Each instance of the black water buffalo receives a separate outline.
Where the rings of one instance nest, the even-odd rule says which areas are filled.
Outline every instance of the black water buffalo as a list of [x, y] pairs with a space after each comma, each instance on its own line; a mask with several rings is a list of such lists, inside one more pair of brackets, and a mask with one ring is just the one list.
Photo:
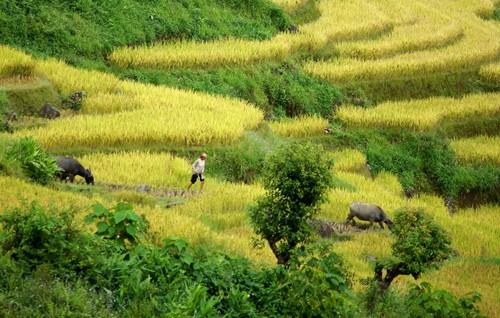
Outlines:
[[69, 177], [70, 182], [74, 182], [75, 176], [80, 176], [84, 178], [87, 184], [91, 184], [94, 185], [94, 177], [90, 169], [86, 169], [75, 159], [70, 157], [56, 156], [55, 158], [58, 167], [60, 167], [63, 171], [59, 173], [60, 180], [65, 180]]
[[354, 217], [356, 217], [360, 220], [369, 221], [370, 223], [370, 228], [374, 222], [378, 223], [382, 229], [384, 228], [383, 223], [386, 223], [389, 229], [392, 229], [394, 223], [387, 216], [384, 211], [380, 207], [376, 205], [359, 202], [352, 202], [349, 207], [350, 212], [347, 218], [346, 224], [352, 221], [355, 225]]

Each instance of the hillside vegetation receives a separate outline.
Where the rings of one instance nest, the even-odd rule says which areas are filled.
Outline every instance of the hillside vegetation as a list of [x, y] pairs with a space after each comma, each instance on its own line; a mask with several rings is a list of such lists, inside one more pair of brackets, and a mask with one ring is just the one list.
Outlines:
[[[500, 150], [497, 143], [500, 130], [500, 3], [493, 0], [443, 0], [437, 7], [435, 1], [359, 0], [287, 1], [247, 0], [64, 1], [17, 0], [0, 2], [0, 198], [0, 214], [27, 209], [33, 200], [38, 203], [30, 210], [56, 215], [70, 208], [84, 234], [96, 230], [82, 222], [96, 202], [111, 207], [125, 201], [146, 218], [149, 231], [145, 241], [151, 250], [127, 256], [139, 260], [146, 254], [177, 255], [181, 260], [170, 268], [186, 272], [185, 256], [204, 269], [191, 277], [183, 296], [168, 295], [172, 313], [196, 315], [190, 304], [203, 304], [209, 317], [229, 311], [234, 301], [251, 317], [254, 299], [223, 289], [224, 273], [208, 270], [216, 263], [237, 268], [227, 280], [236, 285], [239, 273], [270, 293], [282, 283], [270, 248], [253, 248], [256, 235], [250, 225], [248, 210], [264, 194], [261, 179], [265, 157], [284, 144], [296, 141], [321, 145], [333, 160], [334, 186], [319, 211], [319, 218], [334, 227], [334, 236], [316, 241], [326, 242], [343, 260], [323, 254], [327, 267], [346, 279], [340, 290], [352, 289], [359, 300], [368, 290], [361, 280], [373, 276], [373, 258], [390, 256], [393, 239], [387, 230], [344, 225], [352, 201], [363, 201], [381, 206], [391, 219], [398, 208], [424, 209], [449, 233], [456, 256], [435, 271], [423, 275], [417, 282], [426, 281], [459, 297], [473, 290], [482, 294], [482, 312], [494, 318], [500, 310], [498, 288], [500, 273], [500, 233], [497, 225], [500, 201]], [[17, 163], [5, 155], [18, 140], [32, 140], [49, 154], [73, 156], [94, 172], [96, 186], [53, 182], [46, 186], [36, 185]], [[409, 315], [408, 299], [414, 278], [398, 277], [378, 316], [391, 317]], [[138, 316], [140, 296], [156, 294], [138, 273], [140, 284], [121, 287], [120, 306], [132, 306], [120, 314]], [[186, 192], [192, 163], [202, 151], [208, 154], [204, 193]], [[279, 295], [294, 294], [301, 288], [300, 280], [313, 279], [304, 267]], [[73, 288], [84, 296], [87, 283], [119, 288], [95, 273], [93, 281], [71, 286], [58, 285], [58, 289]], [[38, 112], [43, 103], [50, 103], [61, 111], [56, 119], [39, 118]], [[349, 296], [339, 293], [338, 315], [349, 313]], [[167, 237], [174, 237], [175, 250], [155, 252], [154, 247], [168, 249]], [[143, 311], [144, 317], [157, 311], [152, 300]], [[235, 263], [211, 254], [215, 251], [238, 259]], [[107, 289], [91, 300], [104, 305]], [[276, 315], [269, 303], [264, 308], [260, 315]], [[32, 276], [39, 281], [47, 274], [42, 267]], [[76, 102], [69, 96], [82, 90], [86, 95]], [[0, 265], [20, 275], [4, 258]], [[0, 280], [1, 287], [13, 286], [14, 281]], [[139, 185], [148, 185], [148, 192], [135, 191]], [[214, 277], [216, 287], [206, 283], [212, 273]], [[194, 246], [184, 251], [183, 238]], [[102, 308], [112, 316], [113, 305]], [[298, 299], [286, 298], [301, 308]], [[22, 291], [29, 295], [29, 283]]]

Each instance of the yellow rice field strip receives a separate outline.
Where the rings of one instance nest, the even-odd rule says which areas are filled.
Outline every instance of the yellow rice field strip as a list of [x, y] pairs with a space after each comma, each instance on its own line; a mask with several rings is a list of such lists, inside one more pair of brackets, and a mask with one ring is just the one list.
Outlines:
[[328, 125], [328, 120], [315, 116], [304, 116], [291, 119], [285, 119], [280, 121], [270, 122], [269, 125], [274, 132], [280, 136], [298, 138], [311, 136], [323, 134], [325, 129]]
[[0, 187], [2, 190], [0, 194], [0, 213], [4, 212], [6, 208], [20, 207], [24, 207], [32, 201], [36, 201], [40, 206], [48, 211], [52, 209], [57, 209], [57, 211], [63, 211], [72, 208], [78, 211], [77, 218], [83, 222], [83, 218], [85, 214], [90, 213], [93, 204], [101, 202], [104, 204], [114, 204], [113, 202], [102, 197], [98, 196], [89, 196], [83, 192], [79, 194], [60, 191], [47, 187], [38, 185], [21, 180], [17, 178], [4, 176], [0, 175]]
[[283, 8], [285, 12], [290, 12], [306, 4], [308, 0], [273, 0], [271, 1], [277, 4]]
[[17, 76], [24, 76], [26, 77], [34, 75], [35, 64], [34, 60], [30, 56], [8, 46], [0, 45], [0, 77]]
[[[428, 50], [433, 48], [446, 46], [455, 41], [463, 35], [463, 30], [460, 24], [451, 17], [441, 14], [436, 14], [435, 9], [424, 5], [421, 3], [407, 3], [407, 10], [413, 9], [415, 17], [414, 23], [397, 25], [387, 36], [383, 36], [378, 39], [369, 41], [360, 41], [339, 43], [336, 47], [341, 56], [345, 57], [367, 59], [373, 59], [392, 56], [398, 54], [422, 50]], [[378, 2], [382, 9], [392, 12], [394, 3], [384, 3]]]
[[490, 163], [500, 165], [500, 136], [477, 136], [475, 137], [462, 139], [452, 140], [450, 145], [459, 160], [469, 163], [481, 163], [479, 164]]
[[320, 19], [300, 27], [300, 33], [295, 34], [285, 33], [279, 34], [270, 40], [262, 41], [256, 41], [229, 39], [202, 43], [190, 41], [186, 41], [154, 45], [150, 47], [120, 48], [114, 51], [109, 58], [116, 66], [123, 67], [139, 66], [165, 69], [187, 67], [208, 67], [228, 65], [244, 65], [251, 63], [273, 60], [281, 60], [291, 54], [300, 50], [318, 50], [330, 41], [335, 41], [365, 37], [371, 34], [380, 32], [390, 26], [390, 22], [386, 16], [366, 0], [348, 0], [340, 2], [326, 0], [318, 3], [318, 8], [321, 13]]
[[479, 73], [482, 77], [493, 83], [497, 85], [500, 85], [500, 62], [495, 62], [497, 63], [493, 63], [485, 65], [480, 67]]
[[497, 59], [500, 53], [500, 42], [496, 40], [500, 35], [500, 28], [497, 23], [483, 20], [471, 13], [462, 12], [450, 2], [443, 2], [443, 9], [449, 9], [449, 16], [459, 22], [463, 30], [463, 37], [455, 44], [440, 49], [409, 53], [386, 59], [365, 61], [354, 59], [340, 59], [336, 61], [320, 62], [309, 62], [303, 68], [312, 75], [320, 77], [334, 83], [346, 83], [358, 81], [369, 81], [431, 74], [437, 72], [461, 71], [465, 68], [477, 67], [483, 64]]
[[130, 152], [119, 152], [110, 154], [96, 153], [83, 156], [80, 161], [91, 167], [97, 183], [120, 184], [118, 185], [136, 186], [142, 184], [147, 184], [153, 187], [184, 188], [187, 186], [191, 173], [191, 164], [180, 158], [173, 156], [168, 153], [154, 153], [135, 151]]
[[253, 128], [263, 120], [263, 112], [242, 100], [214, 96], [204, 93], [199, 93], [120, 80], [113, 76], [94, 71], [78, 70], [58, 61], [50, 60], [39, 63], [37, 69], [46, 75], [60, 92], [69, 93], [84, 90], [88, 96], [84, 101], [83, 111], [86, 115], [62, 118], [49, 122], [47, 126], [20, 132], [19, 135], [35, 137], [44, 147], [53, 149], [80, 146], [84, 147], [105, 146], [117, 146], [127, 144], [149, 145], [156, 144], [201, 145], [213, 143], [227, 144], [234, 141], [243, 134], [245, 130]]
[[500, 277], [500, 267], [497, 262], [478, 259], [472, 260], [464, 260], [455, 260], [444, 264], [439, 271], [432, 271], [423, 275], [420, 281], [428, 281], [437, 289], [443, 289], [452, 293], [457, 296], [462, 297], [472, 291], [477, 291], [483, 296], [479, 306], [486, 317], [497, 317], [500, 310], [500, 291], [498, 285], [498, 277]]
[[365, 170], [367, 161], [366, 156], [361, 152], [357, 150], [351, 149], [346, 149], [332, 153], [332, 157], [334, 158], [334, 163], [333, 172], [349, 172], [354, 173]]
[[498, 116], [500, 112], [500, 93], [491, 93], [487, 94], [470, 95], [461, 99], [443, 98], [434, 98], [404, 102], [389, 102], [383, 103], [374, 108], [364, 109], [352, 106], [338, 108], [337, 117], [351, 126], [360, 127], [380, 127], [406, 129], [417, 131], [430, 131], [437, 128], [442, 120], [455, 120], [479, 115], [484, 116]]

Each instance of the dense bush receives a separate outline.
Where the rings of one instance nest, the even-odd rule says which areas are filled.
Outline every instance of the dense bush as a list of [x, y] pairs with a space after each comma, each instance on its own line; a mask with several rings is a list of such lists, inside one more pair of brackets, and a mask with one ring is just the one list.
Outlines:
[[419, 285], [415, 285], [410, 291], [407, 301], [410, 315], [416, 318], [432, 317], [441, 318], [477, 318], [484, 317], [478, 307], [481, 297], [477, 292], [470, 293], [465, 297], [457, 297], [444, 290], [433, 290], [431, 284], [424, 282]]
[[114, 47], [126, 45], [147, 44], [160, 40], [188, 39], [207, 40], [229, 36], [253, 39], [263, 39], [268, 38], [280, 30], [284, 30], [290, 23], [289, 19], [277, 5], [265, 0], [248, 1], [184, 0], [180, 1], [166, 0], [149, 1], [127, 0], [107, 1], [83, 0], [74, 1], [60, 0], [48, 1], [38, 0], [0, 1], [0, 38], [2, 43], [23, 48], [31, 53], [57, 57], [79, 64], [82, 58], [103, 61]]
[[43, 209], [37, 206], [36, 202], [32, 202], [25, 209], [15, 208], [0, 215], [0, 223], [5, 234], [0, 241], [0, 249], [9, 254], [24, 269], [29, 272], [44, 263], [61, 272], [60, 274], [66, 273], [73, 274], [88, 269], [95, 260], [93, 252], [97, 252], [97, 247], [92, 244], [88, 237], [74, 223], [74, 211], [68, 210], [57, 215], [55, 211], [48, 213]]
[[33, 138], [29, 137], [24, 137], [14, 141], [6, 151], [4, 155], [9, 160], [16, 162], [20, 167], [26, 176], [31, 180], [37, 183], [44, 185], [51, 183], [54, 179], [55, 174], [59, 169], [54, 158], [41, 148]]

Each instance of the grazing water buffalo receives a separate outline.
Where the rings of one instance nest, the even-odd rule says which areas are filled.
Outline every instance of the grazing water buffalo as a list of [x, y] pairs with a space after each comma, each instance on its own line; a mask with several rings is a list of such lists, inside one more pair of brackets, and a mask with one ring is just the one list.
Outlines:
[[355, 225], [354, 217], [356, 217], [360, 220], [369, 221], [370, 223], [370, 228], [374, 222], [378, 223], [382, 229], [384, 228], [383, 223], [386, 223], [389, 229], [392, 229], [393, 223], [379, 206], [371, 204], [364, 203], [358, 202], [352, 202], [349, 207], [350, 212], [347, 218], [346, 224], [352, 221]]
[[91, 184], [94, 185], [94, 177], [90, 169], [86, 169], [75, 159], [70, 157], [56, 156], [56, 163], [63, 171], [59, 173], [60, 180], [65, 180], [69, 177], [70, 182], [74, 182], [75, 175], [78, 175], [84, 178], [87, 184]]

